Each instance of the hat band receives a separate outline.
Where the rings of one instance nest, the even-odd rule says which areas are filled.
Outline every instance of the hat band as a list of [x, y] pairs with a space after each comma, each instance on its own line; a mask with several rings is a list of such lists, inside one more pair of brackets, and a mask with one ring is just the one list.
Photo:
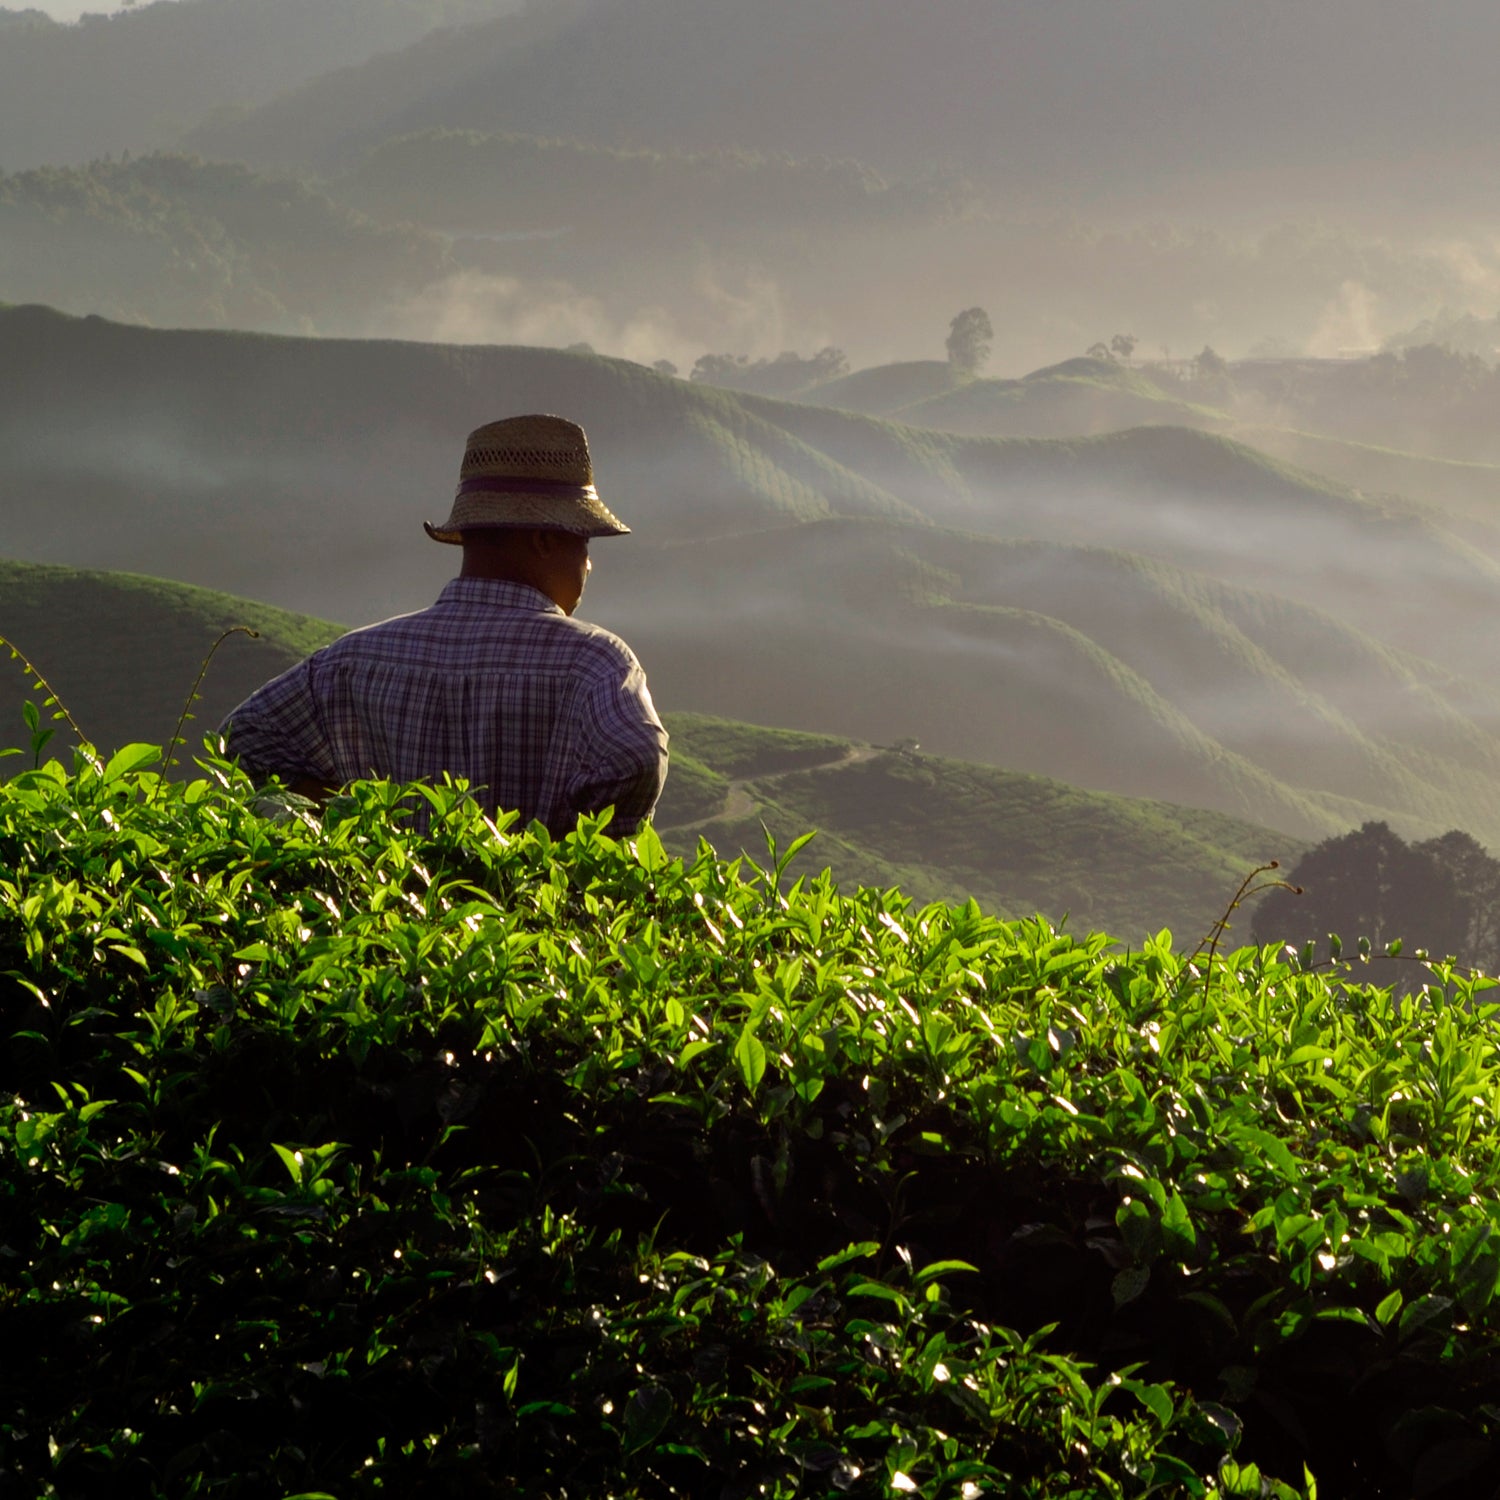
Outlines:
[[597, 492], [592, 484], [582, 485], [567, 482], [530, 478], [512, 478], [500, 476], [475, 476], [459, 482], [457, 496], [479, 493], [510, 494], [532, 494], [574, 498], [597, 498]]

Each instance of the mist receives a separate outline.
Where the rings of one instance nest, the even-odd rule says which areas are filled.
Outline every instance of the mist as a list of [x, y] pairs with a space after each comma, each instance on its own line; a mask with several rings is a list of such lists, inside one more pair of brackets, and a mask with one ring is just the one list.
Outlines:
[[[352, 625], [426, 604], [455, 563], [419, 531], [445, 511], [463, 432], [508, 410], [562, 410], [589, 429], [601, 486], [636, 534], [599, 550], [585, 612], [637, 643], [664, 705], [866, 738], [917, 737], [938, 752], [1216, 808], [1310, 837], [1370, 812], [1421, 836], [1459, 819], [1499, 840], [1500, 677], [1485, 644], [1499, 601], [1500, 214], [1473, 185], [1494, 169], [1493, 90], [1474, 88], [1500, 23], [1477, 3], [1424, 10], [1332, 0], [1261, 14], [1153, 0], [1111, 6], [770, 0], [714, 7], [678, 0], [381, 0], [361, 32], [294, 0], [167, 0], [74, 25], [0, 12], [0, 303], [0, 484], [15, 558], [164, 576]], [[983, 348], [954, 352], [954, 318], [983, 310]]]

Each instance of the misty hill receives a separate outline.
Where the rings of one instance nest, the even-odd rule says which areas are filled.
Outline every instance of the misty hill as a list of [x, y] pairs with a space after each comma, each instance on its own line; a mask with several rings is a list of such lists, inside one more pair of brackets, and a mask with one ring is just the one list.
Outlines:
[[[1389, 367], [1390, 357], [1359, 361], [1257, 361], [1231, 368], [1256, 370], [1241, 390], [1232, 375], [1197, 381], [1150, 362], [1134, 367], [1109, 359], [1078, 357], [1015, 379], [957, 378], [944, 361], [915, 361], [865, 368], [797, 394], [803, 401], [976, 436], [1066, 436], [1103, 434], [1134, 426], [1185, 426], [1228, 435], [1290, 466], [1328, 478], [1351, 490], [1429, 517], [1493, 557], [1500, 557], [1499, 463], [1403, 450], [1392, 443], [1403, 438], [1433, 449], [1449, 444], [1460, 451], [1489, 451], [1495, 440], [1484, 402], [1493, 384], [1487, 365], [1453, 396], [1468, 399], [1461, 407], [1413, 381], [1398, 384], [1405, 401], [1392, 408], [1389, 381], [1369, 372]], [[1382, 441], [1362, 441], [1307, 429], [1312, 420], [1379, 436]], [[1342, 404], [1328, 394], [1329, 384], [1344, 392]], [[1263, 387], [1274, 387], [1276, 401], [1268, 403]]]
[[[163, 744], [169, 739], [205, 657], [222, 632], [236, 624], [252, 627], [260, 638], [234, 635], [217, 650], [186, 736], [190, 749], [256, 686], [340, 634], [342, 629], [317, 619], [193, 586], [145, 576], [0, 560], [0, 632], [43, 673], [84, 732], [104, 749], [140, 741]], [[26, 746], [27, 738], [18, 707], [25, 698], [40, 702], [41, 696], [27, 681], [20, 666], [0, 647], [0, 746]]]
[[936, 753], [1059, 776], [1078, 785], [1207, 806], [1309, 838], [1379, 816], [1413, 836], [1457, 826], [1497, 838], [1497, 674], [1486, 631], [1500, 609], [1500, 563], [1411, 506], [1370, 500], [1215, 435], [1161, 426], [1078, 440], [978, 439], [666, 379], [638, 365], [549, 350], [445, 347], [140, 330], [23, 307], [0, 313], [0, 469], [11, 550], [26, 557], [171, 575], [356, 622], [427, 603], [456, 559], [421, 536], [418, 521], [445, 514], [463, 432], [503, 411], [552, 408], [580, 418], [590, 433], [602, 491], [637, 534], [600, 545], [585, 611], [635, 643], [664, 703], [879, 743], [910, 735]]
[[[815, 825], [822, 831], [795, 869], [831, 867], [844, 883], [899, 873], [918, 899], [977, 900], [1024, 916], [1038, 910], [1131, 937], [1169, 925], [1186, 937], [1208, 928], [1247, 869], [1269, 857], [1295, 860], [1302, 842], [1216, 814], [1081, 791], [1059, 782], [924, 756], [900, 755], [826, 736], [795, 733], [668, 711], [674, 762], [657, 821], [672, 845], [691, 849], [702, 835], [725, 851], [764, 859], [763, 818], [784, 843]], [[229, 625], [250, 624], [261, 638], [231, 637], [216, 654], [185, 735], [190, 749], [253, 687], [341, 632], [334, 624], [191, 586], [141, 576], [0, 561], [0, 630], [41, 668], [86, 732], [105, 749], [140, 740], [161, 744], [170, 735], [208, 648]], [[27, 745], [18, 705], [37, 697], [16, 663], [4, 662], [0, 745]]]
[[[857, 157], [883, 170], [911, 171], [934, 161], [955, 163], [1013, 191], [1051, 189], [1058, 180], [1099, 195], [1125, 179], [1136, 192], [1216, 175], [1231, 194], [1239, 173], [1288, 168], [1305, 191], [1339, 177], [1344, 194], [1391, 188], [1455, 152], [1454, 175], [1488, 157], [1476, 144], [1497, 138], [1486, 64], [1500, 42], [1500, 20], [1491, 8], [1469, 4], [1448, 14], [1442, 27], [1398, 0], [1316, 0], [1244, 23], [1232, 13], [1182, 0], [1141, 0], [1117, 7], [1072, 0], [1045, 6], [994, 5], [985, 0], [937, 0], [915, 7], [903, 0], [757, 0], [708, 7], [694, 0], [577, 1], [540, 7], [522, 21], [496, 21], [320, 82], [203, 139], [214, 153], [325, 165], [393, 135], [437, 127], [534, 133], [680, 149], [722, 148]], [[1348, 160], [1388, 163], [1348, 183]], [[1410, 88], [1412, 77], [1442, 78], [1441, 94]]]
[[[406, 220], [471, 235], [578, 230], [590, 223], [609, 223], [611, 245], [651, 242], [675, 234], [722, 238], [791, 227], [860, 229], [940, 218], [958, 209], [962, 185], [944, 180], [890, 181], [852, 159], [758, 155], [743, 151], [660, 151], [525, 134], [435, 129], [382, 141], [333, 185], [342, 197], [374, 218]], [[567, 241], [550, 250], [573, 248]]]
[[1160, 424], [1222, 430], [1231, 424], [1228, 415], [1165, 389], [1148, 375], [1108, 359], [1080, 357], [1033, 372], [1019, 379], [955, 378], [946, 363], [915, 361], [857, 371], [800, 395], [810, 403], [892, 418], [903, 423], [978, 436], [1071, 437], [1117, 431], [1129, 427]]
[[1462, 535], [1472, 534], [1467, 523], [1478, 523], [1477, 538], [1500, 522], [1500, 463], [1444, 458], [1283, 427], [1234, 423], [1229, 430], [1240, 440], [1296, 466], [1313, 469], [1366, 492], [1415, 496], [1449, 514], [1449, 524]]
[[6, 12], [0, 56], [0, 167], [7, 169], [85, 161], [124, 149], [138, 151], [173, 144], [190, 125], [253, 107], [329, 69], [361, 62], [376, 54], [405, 47], [433, 29], [481, 19], [512, 8], [507, 0], [242, 0], [177, 0], [84, 17], [79, 24], [59, 25], [37, 11]]
[[142, 322], [309, 332], [367, 332], [381, 307], [414, 295], [452, 269], [446, 241], [412, 226], [381, 226], [297, 180], [179, 155], [155, 154], [68, 168], [52, 167], [0, 176], [0, 296]]
[[[656, 823], [669, 847], [687, 855], [704, 836], [726, 855], [740, 849], [765, 862], [764, 823], [782, 847], [812, 827], [819, 834], [791, 866], [791, 875], [831, 866], [841, 883], [901, 875], [907, 892], [919, 900], [961, 901], [971, 896], [989, 908], [1020, 916], [1039, 912], [1081, 927], [1103, 924], [1130, 942], [1165, 925], [1190, 942], [1206, 932], [1248, 870], [1272, 857], [1293, 864], [1305, 846], [1250, 823], [1164, 803], [1085, 792], [1052, 779], [818, 735], [796, 734], [679, 712], [667, 715], [674, 761]], [[1235, 929], [1243, 939], [1249, 918], [1241, 918]]]

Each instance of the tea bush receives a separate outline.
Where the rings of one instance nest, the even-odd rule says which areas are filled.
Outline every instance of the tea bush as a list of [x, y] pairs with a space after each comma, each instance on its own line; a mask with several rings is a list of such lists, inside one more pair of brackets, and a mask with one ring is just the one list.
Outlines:
[[[0, 1496], [117, 1496], [941, 1496], [1354, 1495], [1474, 1493], [1500, 1483], [1495, 1016], [1483, 982], [1445, 972], [1405, 1004], [1268, 948], [1192, 963], [1163, 934], [1140, 952], [959, 906], [916, 908], [898, 892], [784, 878], [790, 847], [761, 870], [713, 855], [670, 859], [653, 832], [616, 842], [595, 818], [564, 839], [487, 821], [458, 788], [359, 783], [320, 811], [206, 758], [193, 782], [160, 781], [157, 751], [136, 745], [105, 761], [42, 764], [0, 784]], [[410, 797], [431, 809], [426, 833], [405, 827]]]

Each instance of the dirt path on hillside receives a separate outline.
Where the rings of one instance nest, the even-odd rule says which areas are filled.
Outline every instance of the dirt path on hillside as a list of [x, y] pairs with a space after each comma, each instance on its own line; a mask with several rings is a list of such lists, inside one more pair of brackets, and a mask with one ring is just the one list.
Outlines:
[[749, 789], [752, 783], [776, 782], [789, 776], [811, 771], [833, 771], [869, 760], [886, 752], [886, 747], [867, 745], [850, 745], [838, 756], [828, 761], [730, 780], [724, 806], [716, 813], [704, 818], [662, 826], [661, 832], [686, 832], [702, 829], [714, 824], [739, 820], [755, 815], [759, 804]]

